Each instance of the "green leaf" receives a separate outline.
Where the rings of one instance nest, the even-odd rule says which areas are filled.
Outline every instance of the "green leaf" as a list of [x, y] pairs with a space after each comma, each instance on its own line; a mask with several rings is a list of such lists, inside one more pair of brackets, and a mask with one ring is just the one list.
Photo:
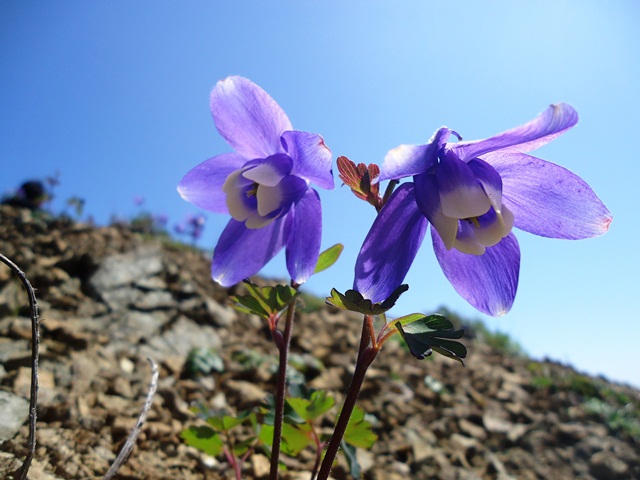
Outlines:
[[[309, 416], [309, 408], [311, 403], [310, 400], [302, 398], [287, 398], [286, 402], [296, 413], [305, 423], [311, 420]], [[297, 423], [302, 423], [300, 422], [294, 422]]]
[[207, 426], [192, 426], [181, 432], [181, 437], [187, 445], [190, 445], [207, 454], [215, 457], [221, 453], [223, 449], [223, 441], [213, 429]]
[[399, 323], [403, 325], [403, 326], [414, 322], [426, 317], [426, 315], [419, 313], [414, 313], [412, 314], [406, 315], [395, 319], [391, 322], [390, 323], [390, 327], [394, 327], [396, 323]]
[[327, 269], [333, 265], [339, 258], [343, 250], [344, 246], [341, 244], [336, 244], [321, 253], [318, 259], [315, 269], [313, 273], [315, 274], [323, 271]]
[[353, 446], [367, 449], [372, 447], [378, 437], [371, 429], [371, 423], [365, 419], [365, 412], [360, 407], [355, 406], [349, 421], [343, 438], [345, 442]]
[[326, 303], [334, 306], [340, 309], [353, 311], [372, 316], [379, 315], [387, 311], [393, 307], [401, 294], [408, 290], [408, 285], [401, 285], [392, 293], [388, 299], [380, 303], [374, 303], [367, 299], [364, 299], [360, 293], [354, 290], [347, 290], [344, 295], [339, 292], [334, 288], [331, 292], [331, 296], [326, 298]]
[[299, 452], [312, 443], [312, 438], [311, 433], [312, 427], [306, 423], [294, 425], [284, 422], [282, 430], [282, 443], [281, 447], [283, 452], [287, 455], [295, 457]]
[[350, 472], [351, 476], [355, 479], [361, 479], [361, 468], [357, 460], [357, 452], [355, 447], [347, 443], [343, 439], [341, 442], [341, 449], [345, 456]]
[[205, 375], [215, 371], [220, 372], [224, 371], [224, 365], [222, 357], [218, 354], [214, 348], [201, 348], [193, 348], [189, 354], [185, 363], [185, 369], [190, 378], [193, 378], [199, 375]]
[[281, 285], [260, 287], [245, 279], [246, 287], [249, 293], [248, 295], [241, 295], [230, 297], [236, 303], [235, 308], [246, 313], [255, 314], [263, 318], [267, 318], [280, 312], [290, 304], [291, 304], [298, 294], [298, 291], [292, 287], [287, 285]]
[[243, 419], [240, 419], [225, 415], [218, 417], [212, 417], [207, 420], [207, 423], [217, 430], [227, 432], [233, 428], [243, 423]]
[[453, 324], [442, 315], [434, 314], [435, 315], [424, 316], [410, 323], [404, 323], [400, 319], [394, 324], [407, 344], [412, 355], [419, 359], [423, 359], [428, 356], [434, 351], [457, 361], [464, 365], [462, 359], [466, 357], [467, 353], [466, 347], [460, 343], [446, 339], [460, 339], [464, 334], [464, 329], [452, 330]]
[[221, 414], [217, 415], [212, 415], [208, 418], [206, 420], [208, 424], [218, 431], [222, 431], [226, 432], [244, 423], [252, 423], [255, 416], [249, 410], [240, 412], [236, 417]]
[[309, 399], [293, 397], [287, 399], [287, 404], [298, 414], [300, 418], [307, 422], [311, 422], [332, 408], [335, 402], [334, 398], [330, 396], [324, 391], [314, 391], [311, 394]]
[[235, 443], [233, 447], [233, 451], [234, 455], [238, 458], [242, 456], [245, 453], [252, 447], [256, 437], [251, 437]]
[[331, 396], [327, 394], [327, 392], [318, 390], [311, 394], [311, 404], [309, 408], [309, 417], [314, 420], [332, 408], [335, 403], [335, 399]]
[[262, 443], [264, 448], [268, 451], [269, 455], [270, 455], [273, 442], [274, 433], [274, 429], [273, 425], [263, 424], [258, 435], [258, 440]]

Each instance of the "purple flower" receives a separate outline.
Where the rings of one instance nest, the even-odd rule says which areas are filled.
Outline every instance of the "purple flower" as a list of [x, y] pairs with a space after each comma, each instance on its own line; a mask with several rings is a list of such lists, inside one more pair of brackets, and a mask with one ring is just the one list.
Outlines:
[[447, 128], [440, 128], [426, 145], [402, 145], [387, 153], [381, 169], [379, 181], [413, 176], [413, 181], [400, 186], [381, 211], [365, 240], [356, 264], [354, 288], [372, 301], [382, 301], [402, 282], [417, 252], [429, 223], [436, 257], [445, 275], [459, 294], [478, 310], [493, 316], [503, 315], [511, 308], [517, 290], [520, 260], [519, 246], [511, 230], [513, 226], [540, 236], [567, 239], [582, 239], [605, 234], [613, 217], [585, 181], [564, 168], [524, 153], [546, 144], [576, 124], [579, 118], [573, 107], [557, 103], [528, 123], [485, 140], [467, 142], [447, 143], [449, 136], [458, 134]]
[[294, 282], [303, 283], [312, 275], [319, 256], [321, 231], [321, 204], [317, 192], [310, 187], [311, 182], [325, 189], [334, 189], [331, 154], [320, 135], [293, 130], [289, 119], [277, 103], [262, 89], [247, 79], [234, 75], [219, 82], [210, 94], [210, 107], [217, 130], [235, 151], [210, 158], [193, 169], [180, 182], [178, 189], [183, 198], [208, 211], [229, 214], [233, 217], [224, 230], [214, 251], [211, 277], [223, 286], [230, 286], [256, 273], [284, 247], [286, 252], [287, 268]]

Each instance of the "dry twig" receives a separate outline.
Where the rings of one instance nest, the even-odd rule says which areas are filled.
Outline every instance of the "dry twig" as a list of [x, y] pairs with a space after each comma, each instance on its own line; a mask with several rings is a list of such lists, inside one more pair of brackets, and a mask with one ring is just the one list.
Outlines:
[[113, 463], [103, 478], [103, 480], [111, 480], [126, 460], [131, 452], [140, 433], [152, 403], [153, 398], [156, 392], [158, 384], [158, 377], [159, 373], [157, 365], [149, 356], [147, 359], [150, 363], [152, 368], [152, 378], [144, 405], [136, 424], [134, 428], [131, 432], [125, 444]]
[[19, 277], [27, 291], [31, 314], [32, 338], [32, 369], [30, 395], [29, 426], [28, 452], [23, 464], [15, 474], [20, 480], [26, 480], [28, 471], [34, 456], [36, 443], [36, 426], [37, 410], [38, 378], [39, 340], [39, 327], [37, 302], [34, 289], [25, 275], [15, 263], [0, 253], [0, 260], [8, 266]]

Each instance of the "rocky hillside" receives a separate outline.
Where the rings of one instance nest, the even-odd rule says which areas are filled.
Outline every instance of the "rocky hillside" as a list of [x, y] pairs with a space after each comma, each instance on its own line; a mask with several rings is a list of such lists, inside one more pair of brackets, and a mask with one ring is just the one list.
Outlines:
[[[124, 479], [228, 479], [234, 477], [222, 459], [208, 458], [179, 440], [181, 429], [198, 422], [188, 407], [197, 402], [228, 411], [258, 405], [274, 387], [275, 350], [260, 319], [237, 312], [227, 305], [227, 292], [212, 283], [207, 259], [202, 253], [159, 237], [151, 238], [122, 227], [95, 228], [61, 219], [38, 218], [28, 211], [0, 207], [0, 251], [21, 266], [37, 289], [42, 322], [37, 450], [30, 479], [100, 478], [106, 471], [133, 425], [143, 403], [150, 377], [147, 355], [161, 366], [158, 392], [137, 445], [118, 477]], [[359, 403], [370, 416], [379, 439], [371, 450], [357, 453], [366, 480], [422, 479], [640, 479], [640, 392], [631, 388], [588, 377], [556, 363], [534, 361], [509, 353], [508, 342], [475, 326], [466, 342], [469, 352], [465, 368], [442, 356], [416, 361], [398, 342], [389, 341], [371, 369]], [[19, 465], [26, 452], [30, 351], [30, 324], [25, 295], [17, 279], [2, 264], [0, 276], [0, 478]], [[301, 372], [313, 387], [327, 389], [340, 401], [352, 371], [360, 327], [359, 318], [309, 303], [310, 311], [297, 317], [292, 348]], [[214, 347], [222, 360], [211, 375], [191, 377], [185, 363], [190, 352], [197, 347]], [[285, 461], [289, 469], [283, 478], [306, 479], [313, 462], [311, 451]], [[245, 464], [244, 479], [266, 478], [266, 456], [256, 452]], [[333, 473], [336, 480], [350, 477], [343, 457]], [[321, 428], [330, 431], [329, 420]]]

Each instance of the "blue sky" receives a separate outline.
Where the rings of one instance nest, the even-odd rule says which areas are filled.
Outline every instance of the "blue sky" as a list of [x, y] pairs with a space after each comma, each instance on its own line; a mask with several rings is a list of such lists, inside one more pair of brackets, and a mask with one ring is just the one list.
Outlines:
[[[513, 310], [497, 320], [481, 315], [457, 296], [442, 274], [426, 241], [406, 280], [411, 285], [393, 313], [430, 312], [443, 305], [466, 316], [484, 319], [491, 327], [511, 334], [531, 355], [572, 363], [580, 370], [640, 385], [638, 254], [639, 223], [635, 217], [640, 200], [636, 182], [640, 171], [633, 146], [640, 137], [640, 30], [640, 6], [634, 1], [450, 2], [446, 4], [420, 1], [316, 2], [171, 2], [162, 0], [129, 2], [34, 2], [25, 0], [0, 2], [0, 125], [1, 191], [8, 191], [26, 179], [61, 173], [53, 208], [60, 212], [67, 197], [84, 197], [87, 211], [102, 225], [113, 215], [132, 216], [141, 210], [132, 201], [137, 194], [146, 198], [143, 208], [170, 216], [172, 225], [197, 210], [176, 194], [176, 185], [188, 170], [205, 159], [230, 150], [215, 128], [208, 109], [208, 93], [218, 80], [232, 73], [248, 77], [269, 92], [287, 112], [295, 128], [322, 134], [335, 156], [345, 155], [357, 162], [380, 162], [388, 150], [402, 143], [424, 143], [439, 126], [448, 125], [468, 140], [484, 138], [530, 120], [551, 103], [563, 101], [578, 109], [580, 124], [535, 154], [566, 167], [587, 180], [615, 216], [608, 235], [584, 241], [548, 240], [517, 231], [522, 253], [520, 287]], [[306, 288], [319, 295], [351, 287], [354, 260], [375, 213], [343, 188], [321, 193], [324, 211], [324, 246], [344, 242], [346, 251], [337, 266], [311, 280]], [[212, 248], [228, 219], [209, 212], [202, 248]], [[284, 258], [279, 255], [264, 271], [271, 276], [285, 276]]]

